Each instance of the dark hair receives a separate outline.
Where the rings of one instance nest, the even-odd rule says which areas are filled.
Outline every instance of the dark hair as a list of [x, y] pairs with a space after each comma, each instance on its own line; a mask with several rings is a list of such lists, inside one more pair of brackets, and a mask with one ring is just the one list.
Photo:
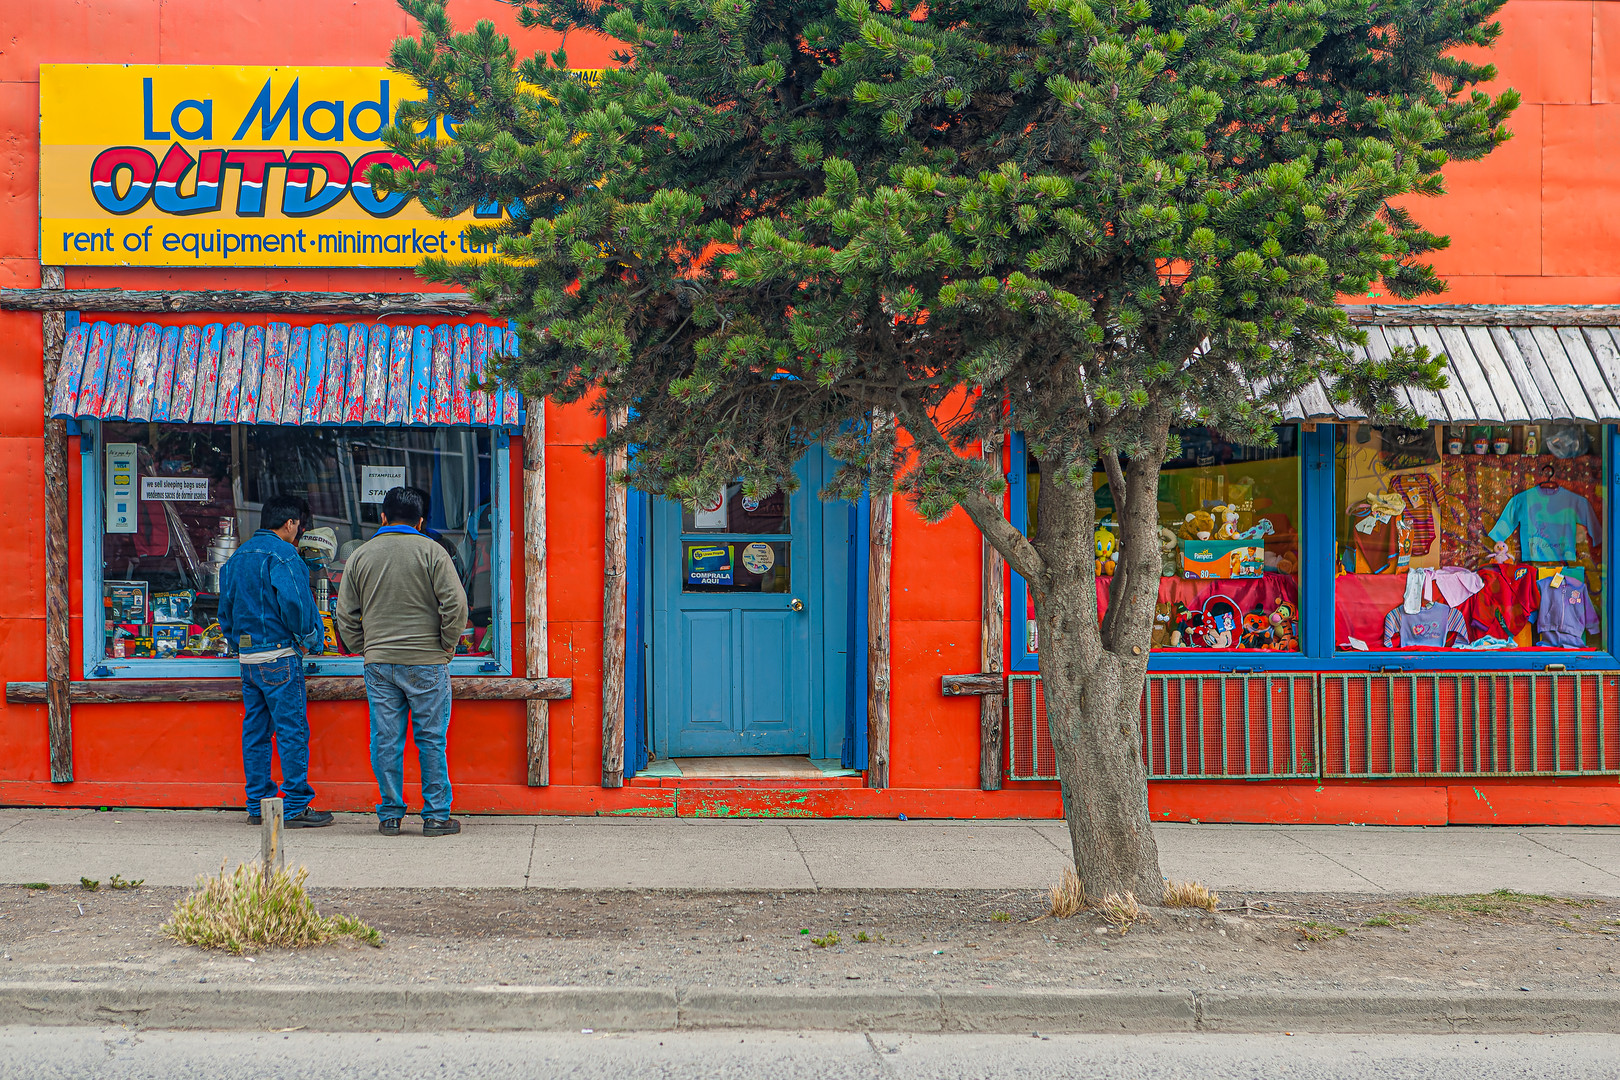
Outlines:
[[270, 497], [263, 504], [260, 517], [260, 528], [273, 531], [281, 528], [290, 521], [296, 521], [307, 524], [311, 517], [309, 504], [304, 498], [284, 494]]
[[385, 495], [381, 510], [390, 523], [414, 526], [425, 518], [426, 495], [420, 490], [414, 487], [396, 487], [389, 490]]

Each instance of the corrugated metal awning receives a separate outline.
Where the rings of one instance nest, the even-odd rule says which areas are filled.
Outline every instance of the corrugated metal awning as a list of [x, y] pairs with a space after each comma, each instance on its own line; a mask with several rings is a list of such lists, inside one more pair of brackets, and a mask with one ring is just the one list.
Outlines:
[[[1536, 322], [1514, 323], [1513, 308], [1503, 308], [1500, 323], [1487, 321], [1488, 309], [1470, 310], [1467, 318], [1427, 322], [1418, 317], [1409, 322], [1385, 314], [1376, 324], [1360, 326], [1368, 333], [1367, 347], [1355, 349], [1361, 360], [1388, 357], [1395, 348], [1422, 346], [1447, 358], [1448, 387], [1438, 393], [1420, 390], [1402, 391], [1403, 399], [1430, 421], [1511, 424], [1555, 421], [1620, 422], [1620, 325], [1601, 325], [1571, 317], [1571, 325], [1557, 325], [1553, 309], [1540, 309]], [[1353, 406], [1335, 406], [1320, 381], [1311, 383], [1283, 408], [1289, 420], [1335, 421], [1365, 419]]]
[[484, 380], [491, 359], [517, 350], [516, 332], [475, 322], [415, 327], [333, 323], [308, 326], [233, 323], [160, 327], [156, 324], [94, 322], [74, 325], [66, 335], [50, 411], [56, 417], [181, 423], [417, 426], [518, 425], [522, 402], [514, 389], [492, 393], [468, 389], [471, 379]]

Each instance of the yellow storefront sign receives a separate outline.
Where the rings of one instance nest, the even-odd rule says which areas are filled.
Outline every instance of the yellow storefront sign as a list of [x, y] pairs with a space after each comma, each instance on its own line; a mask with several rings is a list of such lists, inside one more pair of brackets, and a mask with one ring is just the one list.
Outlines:
[[[468, 224], [499, 220], [501, 207], [486, 205], [449, 221], [432, 217], [413, 199], [374, 192], [364, 174], [376, 162], [409, 168], [409, 161], [382, 146], [379, 132], [395, 119], [399, 104], [424, 96], [414, 81], [383, 68], [150, 65], [41, 65], [41, 258], [45, 264], [228, 267], [414, 267], [426, 254], [463, 258], [486, 254], [464, 236]], [[447, 124], [430, 135], [454, 138], [454, 127]]]

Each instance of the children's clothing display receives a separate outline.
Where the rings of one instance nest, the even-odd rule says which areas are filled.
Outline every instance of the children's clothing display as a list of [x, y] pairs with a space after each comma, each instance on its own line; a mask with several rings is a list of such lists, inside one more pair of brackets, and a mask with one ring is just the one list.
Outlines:
[[1585, 648], [1585, 634], [1597, 632], [1601, 624], [1598, 612], [1584, 583], [1572, 577], [1557, 575], [1539, 581], [1539, 609], [1536, 620], [1539, 645], [1569, 648]]
[[1521, 563], [1505, 563], [1485, 567], [1480, 570], [1482, 586], [1462, 607], [1471, 633], [1477, 628], [1488, 634], [1513, 638], [1533, 619], [1541, 601], [1534, 567]]
[[1576, 525], [1584, 527], [1593, 545], [1597, 547], [1600, 534], [1589, 500], [1555, 483], [1541, 483], [1518, 493], [1508, 501], [1496, 523], [1487, 534], [1491, 540], [1505, 541], [1517, 530], [1519, 538], [1520, 560], [1533, 562], [1576, 562], [1578, 558]]
[[1454, 609], [1444, 604], [1431, 604], [1414, 615], [1399, 607], [1389, 611], [1384, 620], [1383, 647], [1389, 648], [1395, 647], [1395, 639], [1399, 636], [1401, 648], [1443, 648], [1453, 633], [1464, 643], [1469, 639], [1462, 615]]

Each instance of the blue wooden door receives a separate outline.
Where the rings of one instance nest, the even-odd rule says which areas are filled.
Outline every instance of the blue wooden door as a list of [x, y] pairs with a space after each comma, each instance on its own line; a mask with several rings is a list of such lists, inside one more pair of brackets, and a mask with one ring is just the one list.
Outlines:
[[[656, 499], [650, 536], [654, 745], [662, 756], [803, 755], [826, 752], [817, 744], [826, 696], [825, 598], [828, 588], [824, 506], [815, 494], [823, 481], [825, 455], [817, 449], [798, 465], [799, 491], [756, 501], [745, 498], [739, 485], [730, 485], [707, 505], [694, 508]], [[844, 644], [838, 643], [838, 673], [841, 678]], [[842, 627], [843, 595], [834, 613]]]

